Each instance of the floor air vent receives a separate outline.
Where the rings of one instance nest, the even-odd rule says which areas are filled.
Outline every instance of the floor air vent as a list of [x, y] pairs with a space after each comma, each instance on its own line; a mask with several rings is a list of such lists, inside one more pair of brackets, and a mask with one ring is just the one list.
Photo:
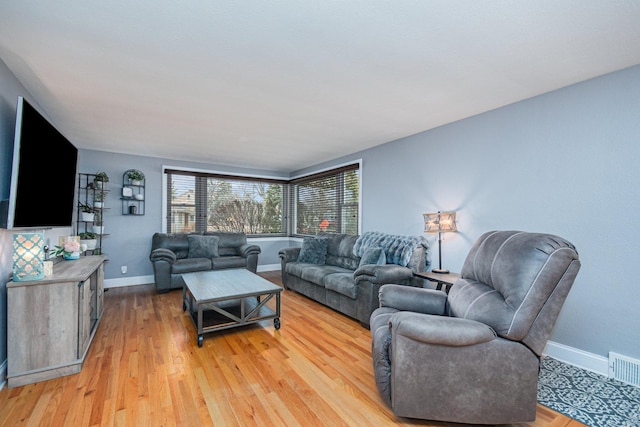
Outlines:
[[640, 388], [640, 360], [621, 355], [616, 353], [610, 352], [609, 355], [609, 377]]

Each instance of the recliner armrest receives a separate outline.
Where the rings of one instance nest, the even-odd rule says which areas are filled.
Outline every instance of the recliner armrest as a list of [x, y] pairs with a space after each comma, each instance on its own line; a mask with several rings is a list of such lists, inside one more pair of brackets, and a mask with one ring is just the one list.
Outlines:
[[260, 254], [261, 250], [260, 246], [253, 244], [244, 244], [239, 247], [238, 248], [238, 253], [245, 258], [253, 254]]
[[149, 258], [152, 262], [159, 261], [165, 261], [171, 264], [175, 262], [177, 258], [176, 254], [172, 251], [168, 249], [164, 248], [157, 248], [152, 251]]
[[420, 288], [402, 285], [391, 284], [387, 284], [380, 287], [379, 294], [380, 307], [389, 307], [401, 311], [406, 311], [438, 315], [444, 315], [446, 310], [447, 294], [442, 291], [438, 291], [431, 289]]
[[459, 347], [479, 344], [495, 340], [497, 335], [493, 329], [484, 323], [468, 319], [408, 312], [398, 312], [391, 316], [390, 321], [392, 333], [401, 335], [415, 341], [444, 346]]
[[354, 279], [356, 283], [360, 281], [366, 280], [376, 284], [400, 283], [412, 278], [413, 272], [409, 268], [393, 264], [378, 265], [376, 264], [366, 264], [359, 267], [354, 273]]

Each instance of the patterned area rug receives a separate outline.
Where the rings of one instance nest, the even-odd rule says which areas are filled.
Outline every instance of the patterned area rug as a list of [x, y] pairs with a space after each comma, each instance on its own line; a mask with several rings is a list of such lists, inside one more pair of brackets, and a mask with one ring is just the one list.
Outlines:
[[583, 423], [591, 427], [640, 427], [640, 388], [635, 387], [607, 377], [563, 363], [551, 358], [546, 357], [543, 361], [538, 383], [538, 402], [543, 405]]

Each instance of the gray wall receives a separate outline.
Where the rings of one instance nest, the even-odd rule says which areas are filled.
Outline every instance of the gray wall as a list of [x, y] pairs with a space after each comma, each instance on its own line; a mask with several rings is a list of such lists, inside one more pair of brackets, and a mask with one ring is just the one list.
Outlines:
[[[495, 229], [516, 229], [557, 233], [577, 245], [583, 265], [552, 337], [555, 342], [602, 356], [613, 350], [640, 359], [640, 315], [637, 309], [640, 291], [631, 279], [640, 233], [633, 220], [640, 203], [637, 187], [640, 173], [632, 162], [640, 157], [640, 67], [633, 67], [429, 131], [335, 160], [308, 170], [362, 158], [362, 219], [363, 231], [378, 230], [391, 233], [417, 235], [423, 233], [422, 212], [439, 210], [457, 210], [459, 233], [446, 235], [443, 250], [444, 266], [458, 272], [473, 241], [484, 231]], [[221, 171], [270, 174], [264, 171], [250, 171], [149, 157], [80, 150], [79, 171], [92, 173], [104, 169], [110, 176], [108, 205], [111, 209], [105, 219], [108, 234], [104, 245], [110, 259], [105, 273], [106, 279], [121, 278], [120, 265], [128, 265], [130, 277], [151, 275], [148, 259], [150, 236], [161, 228], [161, 168], [163, 164]], [[12, 143], [16, 96], [26, 94], [13, 75], [0, 63], [0, 162], [5, 168], [7, 145]], [[146, 216], [137, 217], [120, 215], [119, 191], [123, 172], [130, 168], [142, 169], [147, 177]], [[11, 269], [11, 233], [0, 230], [0, 274], [7, 279]], [[6, 359], [6, 287], [3, 279], [0, 283], [0, 363]], [[259, 241], [264, 253], [260, 264], [277, 263], [276, 250], [288, 242]], [[0, 189], [8, 192], [7, 175], [2, 173]]]
[[[109, 191], [105, 205], [108, 209], [104, 213], [105, 233], [109, 234], [103, 240], [103, 249], [109, 260], [105, 267], [105, 279], [125, 279], [153, 275], [153, 270], [148, 258], [153, 232], [162, 231], [162, 166], [185, 167], [201, 170], [249, 174], [279, 178], [288, 178], [287, 174], [271, 172], [262, 170], [231, 168], [227, 166], [188, 162], [150, 157], [121, 154], [90, 150], [80, 150], [78, 172], [89, 173], [104, 171], [111, 177], [106, 187]], [[135, 168], [145, 172], [145, 215], [141, 216], [122, 215], [121, 189], [123, 184], [123, 174], [126, 170]], [[289, 244], [278, 239], [258, 239], [254, 242], [260, 245], [263, 252], [259, 259], [260, 265], [280, 263], [276, 252]], [[127, 265], [127, 275], [120, 274], [122, 265]]]
[[[605, 357], [610, 350], [640, 359], [640, 287], [633, 281], [636, 258], [640, 253], [640, 229], [637, 225], [640, 173], [640, 65], [396, 141], [339, 159], [335, 163], [357, 158], [363, 159], [363, 231], [378, 230], [401, 234], [420, 234], [423, 230], [422, 213], [440, 210], [457, 210], [459, 232], [446, 234], [443, 244], [443, 265], [453, 271], [459, 271], [472, 242], [483, 232], [495, 229], [510, 229], [555, 233], [570, 240], [577, 248], [583, 265], [552, 336], [552, 341]], [[437, 264], [437, 248], [431, 259]]]

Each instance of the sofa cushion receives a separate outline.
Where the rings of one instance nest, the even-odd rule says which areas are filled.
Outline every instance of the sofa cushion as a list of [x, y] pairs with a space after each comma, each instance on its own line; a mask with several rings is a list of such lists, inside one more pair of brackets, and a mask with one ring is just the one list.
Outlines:
[[365, 250], [362, 256], [360, 261], [359, 266], [370, 264], [382, 265], [386, 263], [386, 258], [385, 253], [383, 249], [379, 247], [370, 247]]
[[319, 265], [307, 264], [307, 268], [305, 268], [302, 272], [301, 278], [308, 281], [321, 286], [325, 286], [323, 280], [326, 275], [334, 273], [343, 273], [347, 272], [351, 274], [353, 280], [353, 274], [351, 271], [340, 268], [340, 267], [324, 265]]
[[212, 265], [213, 270], [232, 268], [245, 268], [247, 265], [247, 259], [243, 257], [239, 256], [225, 256], [221, 257], [211, 259]]
[[159, 233], [154, 233], [152, 240], [152, 250], [158, 248], [164, 248], [173, 251], [178, 259], [187, 258], [188, 254], [188, 239], [186, 233], [177, 233], [173, 234]]
[[302, 273], [305, 269], [309, 267], [314, 266], [314, 264], [303, 263], [297, 262], [293, 261], [295, 262], [288, 262], [285, 266], [285, 271], [290, 274], [297, 277], [302, 277]]
[[325, 264], [328, 241], [327, 239], [311, 237], [304, 237], [302, 247], [297, 262], [315, 264]]
[[219, 237], [220, 240], [218, 246], [219, 256], [230, 256], [239, 255], [238, 250], [240, 247], [247, 243], [246, 234], [242, 232], [227, 232], [217, 231], [213, 232], [209, 231], [204, 233], [204, 235], [210, 235]]
[[354, 280], [352, 272], [347, 273], [343, 272], [344, 273], [339, 273], [329, 274], [325, 276], [323, 280], [325, 288], [332, 291], [339, 293], [353, 299], [357, 299], [357, 292], [358, 288]]
[[184, 259], [178, 259], [171, 267], [171, 274], [182, 274], [197, 271], [203, 271], [210, 270], [212, 265], [210, 259], [206, 258], [188, 258]]
[[321, 265], [295, 262], [286, 264], [286, 272], [323, 287], [323, 279], [325, 275], [336, 273], [350, 273], [353, 281], [353, 272], [349, 270], [334, 266]]
[[357, 239], [357, 235], [326, 233], [319, 233], [315, 236], [318, 238], [324, 238], [328, 239], [327, 255], [326, 257], [325, 264], [332, 265], [353, 270], [358, 269], [359, 257], [355, 256], [353, 252], [353, 247]]
[[218, 248], [219, 238], [216, 236], [188, 235], [189, 248], [188, 251], [188, 258], [210, 258], [219, 257]]

